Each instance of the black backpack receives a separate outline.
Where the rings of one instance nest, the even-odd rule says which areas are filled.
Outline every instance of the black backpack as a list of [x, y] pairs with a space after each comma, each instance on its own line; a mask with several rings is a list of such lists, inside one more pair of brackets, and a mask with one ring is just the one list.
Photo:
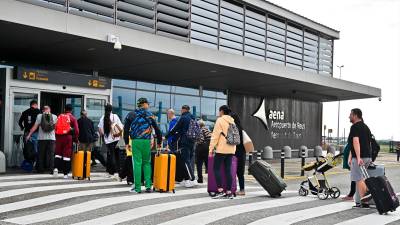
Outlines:
[[55, 125], [52, 114], [48, 113], [43, 113], [42, 116], [41, 123], [40, 125], [43, 131], [46, 132], [50, 132], [54, 130], [55, 129]]
[[378, 155], [380, 150], [380, 146], [375, 139], [375, 138], [371, 133], [371, 157], [373, 162], [375, 161]]

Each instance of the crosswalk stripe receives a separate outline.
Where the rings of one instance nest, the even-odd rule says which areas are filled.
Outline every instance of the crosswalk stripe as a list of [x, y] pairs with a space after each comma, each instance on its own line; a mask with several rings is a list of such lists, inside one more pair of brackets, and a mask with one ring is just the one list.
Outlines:
[[35, 198], [27, 200], [0, 205], [0, 213], [2, 213], [32, 207], [43, 205], [59, 201], [73, 198], [77, 197], [81, 197], [94, 195], [101, 194], [105, 194], [121, 192], [130, 190], [126, 187], [123, 188], [118, 188], [100, 189], [96, 190], [82, 191], [67, 193], [58, 194], [50, 195], [43, 197]]
[[118, 197], [114, 197], [104, 198], [93, 200], [86, 202], [44, 212], [18, 217], [13, 218], [5, 220], [7, 222], [19, 224], [26, 224], [37, 223], [60, 218], [94, 210], [105, 207], [134, 201], [147, 200], [159, 198], [165, 198], [175, 196], [180, 196], [194, 194], [205, 193], [204, 187], [198, 189], [194, 189], [179, 191], [174, 194], [170, 193], [166, 193], [160, 194], [156, 193], [152, 194], [134, 194], [126, 196]]
[[295, 211], [277, 215], [261, 219], [251, 223], [248, 225], [255, 225], [274, 224], [287, 225], [313, 218], [347, 210], [352, 208], [353, 202], [340, 202], [342, 203], [330, 204], [302, 210]]
[[50, 186], [44, 186], [25, 188], [6, 191], [0, 192], [0, 199], [3, 198], [11, 197], [24, 194], [29, 194], [39, 192], [70, 189], [86, 188], [99, 187], [103, 187], [117, 185], [121, 183], [119, 182], [98, 182], [94, 183], [84, 182], [83, 183], [63, 184], [56, 185]]
[[176, 219], [161, 224], [164, 225], [178, 225], [185, 224], [198, 225], [207, 224], [227, 217], [243, 213], [265, 209], [269, 208], [280, 207], [294, 204], [307, 202], [312, 201], [317, 201], [313, 198], [295, 197], [290, 197], [288, 198], [282, 198], [254, 203], [236, 205], [205, 211]]
[[[12, 180], [27, 179], [33, 179], [44, 178], [48, 178], [52, 176], [49, 174], [30, 174], [28, 175], [10, 175], [0, 176], [0, 181]], [[95, 173], [91, 173], [91, 177], [98, 176], [100, 176], [104, 174], [105, 173], [93, 172]]]
[[[0, 182], [0, 188], [13, 186], [26, 185], [45, 184], [59, 183], [66, 182], [78, 182], [78, 180], [67, 179], [57, 178], [52, 178], [54, 179], [37, 180], [19, 181]], [[93, 180], [109, 180], [109, 178], [98, 178], [94, 177], [90, 179]]]
[[389, 215], [380, 215], [377, 213], [370, 214], [365, 216], [363, 216], [349, 220], [339, 223], [335, 224], [338, 225], [351, 225], [370, 224], [377, 224], [382, 225], [390, 223], [395, 221], [400, 220], [400, 211], [397, 211], [393, 212], [387, 214]]
[[[155, 214], [170, 210], [199, 205], [208, 203], [224, 201], [229, 201], [229, 199], [214, 200], [209, 197], [205, 197], [203, 198], [189, 199], [178, 201], [158, 204], [150, 205], [132, 209], [117, 213], [107, 216], [101, 217], [91, 220], [86, 221], [79, 223], [73, 225], [91, 225], [89, 224], [103, 225], [116, 224], [125, 222]], [[265, 194], [265, 191], [260, 191], [256, 192], [249, 192], [247, 196], [239, 198], [241, 199], [256, 197]]]

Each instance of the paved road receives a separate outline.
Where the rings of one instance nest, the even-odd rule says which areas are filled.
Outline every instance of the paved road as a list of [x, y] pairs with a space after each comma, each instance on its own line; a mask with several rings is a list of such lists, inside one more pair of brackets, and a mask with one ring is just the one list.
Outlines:
[[[65, 180], [61, 178], [53, 178], [47, 175], [23, 175], [19, 174], [0, 176], [0, 224], [123, 224], [183, 224], [187, 225], [204, 224], [322, 224], [357, 224], [370, 225], [385, 224], [400, 224], [400, 211], [381, 216], [377, 214], [376, 209], [352, 209], [353, 203], [330, 199], [322, 201], [313, 196], [301, 197], [297, 195], [297, 190], [300, 180], [288, 180], [288, 189], [281, 198], [275, 199], [268, 197], [265, 191], [257, 184], [249, 179], [247, 183], [247, 195], [233, 200], [214, 200], [209, 198], [204, 185], [191, 189], [177, 188], [176, 194], [157, 193], [137, 195], [129, 192], [130, 187], [123, 183], [116, 182], [104, 177], [99, 173], [94, 173], [91, 181], [81, 181]], [[348, 191], [348, 174], [330, 175], [330, 183], [339, 187], [344, 192]], [[387, 169], [387, 173], [396, 189], [400, 192], [400, 167], [393, 166]]]

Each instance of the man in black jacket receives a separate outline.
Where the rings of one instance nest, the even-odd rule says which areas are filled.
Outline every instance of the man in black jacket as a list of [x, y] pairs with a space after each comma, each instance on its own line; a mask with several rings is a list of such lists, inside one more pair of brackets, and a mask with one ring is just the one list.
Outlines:
[[[30, 102], [30, 108], [24, 111], [21, 116], [18, 123], [22, 131], [24, 131], [24, 140], [25, 140], [31, 129], [34, 125], [37, 117], [41, 112], [38, 108], [38, 103], [35, 99]], [[30, 142], [26, 142], [25, 144], [32, 143], [35, 154], [38, 152], [38, 139], [37, 141], [38, 135], [38, 129], [36, 129], [32, 134], [30, 137]], [[39, 164], [36, 164], [36, 169], [38, 165]]]
[[81, 116], [78, 120], [79, 134], [78, 141], [79, 139], [79, 149], [82, 150], [87, 151], [91, 151], [92, 145], [94, 141], [95, 143], [95, 135], [96, 137], [93, 121], [88, 118], [87, 115], [87, 111], [83, 110], [81, 112]]

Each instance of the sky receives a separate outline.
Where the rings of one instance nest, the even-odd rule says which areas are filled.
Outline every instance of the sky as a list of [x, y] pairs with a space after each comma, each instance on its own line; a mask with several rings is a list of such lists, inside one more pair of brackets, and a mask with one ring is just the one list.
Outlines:
[[[380, 88], [382, 92], [382, 102], [375, 98], [371, 99], [342, 101], [340, 113], [340, 129], [341, 136], [347, 136], [351, 125], [348, 118], [351, 108], [358, 108], [362, 109], [365, 122], [377, 139], [391, 139], [400, 141], [400, 0], [279, 0], [269, 0], [273, 3], [288, 9], [308, 18], [327, 26], [340, 31], [340, 39], [334, 42], [334, 77], [339, 78], [339, 70], [338, 65], [345, 65], [342, 69], [342, 79]], [[323, 124], [329, 129], [333, 129], [332, 136], [337, 137], [338, 107], [337, 101], [323, 104]]]

